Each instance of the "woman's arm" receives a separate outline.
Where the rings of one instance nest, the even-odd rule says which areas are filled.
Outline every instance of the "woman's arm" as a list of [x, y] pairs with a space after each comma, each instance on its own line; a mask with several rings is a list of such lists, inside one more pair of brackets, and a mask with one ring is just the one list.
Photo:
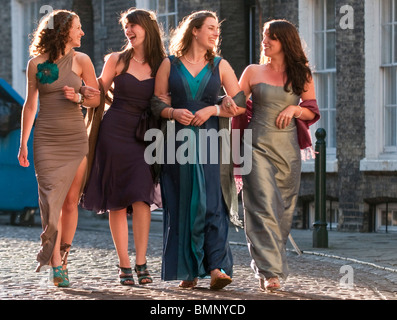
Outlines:
[[22, 112], [21, 123], [21, 129], [20, 146], [18, 155], [18, 159], [21, 166], [25, 167], [29, 166], [27, 145], [28, 141], [34, 121], [37, 110], [38, 89], [36, 75], [37, 71], [37, 67], [31, 59], [28, 63], [27, 68], [26, 78], [27, 82], [27, 87], [26, 89], [27, 93], [25, 101]]
[[[290, 105], [280, 112], [280, 113], [276, 120], [276, 125], [279, 129], [283, 129], [287, 127], [290, 123], [294, 117], [303, 120], [313, 120], [315, 116], [315, 113], [308, 109], [299, 105]], [[316, 99], [314, 82], [312, 78], [306, 83], [304, 91], [301, 96], [301, 101], [310, 100], [314, 100]]]
[[[252, 65], [251, 65], [247, 67], [246, 68], [243, 72], [238, 83], [240, 88], [243, 93], [245, 97], [245, 102], [250, 98], [251, 94], [251, 81], [252, 75], [254, 71]], [[223, 98], [222, 103], [222, 108], [225, 109], [230, 108], [232, 107], [237, 109], [237, 107], [234, 100], [232, 96], [228, 95]], [[242, 113], [246, 112], [244, 110]]]
[[98, 94], [91, 96], [89, 96], [85, 97], [84, 103], [83, 105], [87, 107], [97, 107], [100, 103], [100, 95], [98, 82], [96, 76], [94, 67], [92, 62], [88, 55], [79, 53], [78, 58], [79, 63], [82, 65], [82, 72], [81, 76], [83, 80], [85, 85], [93, 88], [96, 90], [98, 90]]
[[[238, 106], [234, 103], [227, 107], [220, 107], [216, 105], [206, 107], [196, 112], [194, 118], [191, 122], [191, 124], [196, 126], [200, 126], [212, 116], [230, 117], [236, 116], [245, 112], [246, 110], [244, 107]], [[222, 85], [224, 88], [227, 95], [233, 97], [237, 95], [241, 90], [236, 76], [234, 71], [230, 65], [226, 60], [222, 59], [219, 66], [220, 76]]]
[[[97, 107], [100, 102], [100, 93], [98, 89], [99, 88], [95, 73], [94, 67], [91, 60], [88, 55], [80, 52], [76, 52], [75, 60], [77, 65], [73, 68], [75, 72], [84, 82], [85, 86], [92, 88], [93, 92], [95, 91], [95, 94], [89, 95], [84, 95], [84, 100], [81, 104], [87, 107]], [[74, 91], [74, 88], [67, 86], [66, 85], [63, 89], [65, 97], [71, 101], [79, 104], [80, 98], [79, 94]]]
[[[168, 84], [170, 72], [171, 64], [170, 60], [167, 58], [163, 60], [163, 61], [158, 70], [156, 75], [155, 84], [154, 95], [160, 98], [163, 97], [168, 96], [169, 88]], [[167, 119], [174, 119], [184, 125], [189, 125], [194, 116], [188, 109], [174, 109], [168, 105], [162, 109], [160, 113], [160, 116]]]

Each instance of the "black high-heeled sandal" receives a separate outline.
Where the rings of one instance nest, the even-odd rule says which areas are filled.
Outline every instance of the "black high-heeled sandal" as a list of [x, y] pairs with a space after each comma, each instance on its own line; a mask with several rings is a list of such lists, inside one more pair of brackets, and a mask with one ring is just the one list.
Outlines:
[[[147, 265], [146, 263], [142, 265], [135, 265], [135, 272], [137, 273], [138, 279], [139, 284], [149, 284], [153, 282], [153, 280], [148, 270], [147, 269]], [[145, 280], [147, 281], [144, 281]]]

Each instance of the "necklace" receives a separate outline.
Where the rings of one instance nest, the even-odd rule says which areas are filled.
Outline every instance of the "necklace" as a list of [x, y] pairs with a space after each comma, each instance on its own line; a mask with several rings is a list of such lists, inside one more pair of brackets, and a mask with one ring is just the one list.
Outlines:
[[143, 60], [139, 60], [137, 59], [133, 56], [132, 58], [134, 58], [132, 59], [141, 64], [145, 63], [145, 62], [144, 58]]
[[186, 54], [184, 57], [187, 62], [193, 65], [195, 65], [201, 62], [204, 58], [204, 57], [197, 62], [191, 62], [186, 56]]

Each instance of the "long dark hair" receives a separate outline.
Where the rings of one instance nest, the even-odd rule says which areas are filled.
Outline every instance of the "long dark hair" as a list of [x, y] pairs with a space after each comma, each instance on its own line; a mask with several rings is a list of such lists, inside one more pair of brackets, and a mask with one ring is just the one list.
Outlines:
[[69, 32], [71, 28], [73, 19], [79, 17], [76, 13], [66, 10], [54, 10], [52, 13], [44, 17], [33, 34], [33, 38], [30, 47], [30, 54], [33, 58], [41, 54], [49, 53], [49, 62], [53, 62], [61, 56], [65, 54], [65, 48], [69, 38]]
[[[285, 58], [287, 80], [284, 86], [284, 90], [288, 92], [290, 87], [295, 94], [299, 96], [304, 92], [305, 84], [311, 80], [312, 76], [307, 57], [303, 49], [300, 37], [296, 28], [293, 24], [286, 20], [272, 20], [264, 24], [264, 33], [267, 29], [271, 39], [280, 41]], [[262, 47], [261, 55], [261, 59], [260, 63], [263, 64], [269, 61], [269, 58], [264, 55], [264, 51]]]
[[[158, 24], [155, 13], [149, 10], [131, 8], [122, 14], [119, 21], [123, 27], [128, 23], [140, 25], [145, 30], [144, 51], [145, 56], [144, 58], [148, 63], [151, 69], [151, 76], [154, 78], [160, 65], [166, 55], [164, 45], [161, 38], [162, 32]], [[127, 72], [130, 61], [134, 55], [134, 49], [129, 42], [127, 43], [124, 49], [119, 55], [118, 64], [121, 60], [124, 64], [124, 67], [121, 73]]]

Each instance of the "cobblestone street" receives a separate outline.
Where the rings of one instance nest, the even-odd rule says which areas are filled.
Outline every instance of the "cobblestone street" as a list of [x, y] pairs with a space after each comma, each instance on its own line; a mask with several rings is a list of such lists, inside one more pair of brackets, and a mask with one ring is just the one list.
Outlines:
[[[313, 252], [300, 255], [290, 248], [288, 252], [290, 276], [282, 285], [282, 290], [274, 293], [266, 293], [258, 290], [258, 282], [254, 277], [249, 265], [250, 260], [242, 232], [231, 232], [231, 244], [234, 257], [234, 268], [233, 283], [220, 291], [209, 290], [209, 279], [201, 279], [197, 288], [193, 290], [183, 290], [178, 288], [179, 281], [164, 282], [160, 280], [162, 239], [160, 232], [162, 221], [153, 221], [149, 242], [148, 257], [148, 265], [154, 280], [153, 284], [143, 286], [137, 285], [130, 287], [120, 285], [117, 280], [117, 258], [107, 222], [99, 219], [86, 220], [86, 217], [79, 225], [69, 258], [70, 287], [61, 289], [48, 282], [48, 271], [38, 273], [34, 272], [36, 264], [35, 259], [39, 245], [40, 226], [24, 227], [0, 225], [0, 256], [1, 260], [0, 281], [0, 300], [166, 300], [170, 301], [191, 300], [226, 300], [230, 301], [253, 300], [397, 300], [397, 272], [390, 268], [380, 268], [371, 264]], [[349, 265], [353, 275], [352, 283], [345, 280], [345, 270], [341, 267]], [[298, 244], [302, 242], [298, 231], [294, 238]], [[131, 252], [131, 261], [134, 265], [134, 253]], [[129, 240], [133, 249], [132, 235]]]

